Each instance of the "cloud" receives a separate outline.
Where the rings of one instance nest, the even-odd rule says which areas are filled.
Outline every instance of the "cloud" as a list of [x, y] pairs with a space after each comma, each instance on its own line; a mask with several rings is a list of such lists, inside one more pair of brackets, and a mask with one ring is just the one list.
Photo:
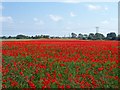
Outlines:
[[38, 18], [33, 18], [34, 21], [38, 21]]
[[105, 10], [108, 10], [108, 7], [104, 7]]
[[92, 10], [108, 10], [108, 7], [106, 7], [95, 5], [90, 4], [86, 6], [89, 8], [87, 9]]
[[70, 16], [73, 17], [77, 16], [72, 12], [70, 12]]
[[53, 14], [49, 15], [49, 16], [53, 21], [57, 22], [63, 19], [62, 17], [57, 15], [51, 15]]
[[13, 23], [13, 18], [10, 16], [0, 16], [0, 22]]
[[34, 21], [36, 25], [43, 25], [45, 23], [43, 21], [38, 19], [39, 18], [33, 18], [33, 22]]
[[109, 21], [105, 20], [105, 21], [100, 22], [103, 24], [109, 24]]
[[88, 5], [88, 9], [93, 10], [99, 10], [100, 8], [100, 6], [90, 5]]

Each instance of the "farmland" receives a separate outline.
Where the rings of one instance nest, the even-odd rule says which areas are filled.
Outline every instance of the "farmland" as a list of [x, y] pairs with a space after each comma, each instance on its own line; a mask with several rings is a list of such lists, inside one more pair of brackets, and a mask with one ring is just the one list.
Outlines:
[[118, 75], [118, 71], [120, 68], [118, 60], [119, 56], [118, 55], [118, 49], [120, 49], [118, 45], [118, 41], [91, 41], [69, 40], [33, 40], [35, 41], [30, 40], [28, 41], [3, 41], [2, 44], [2, 87], [5, 88], [118, 88], [118, 83], [120, 83], [120, 79]]

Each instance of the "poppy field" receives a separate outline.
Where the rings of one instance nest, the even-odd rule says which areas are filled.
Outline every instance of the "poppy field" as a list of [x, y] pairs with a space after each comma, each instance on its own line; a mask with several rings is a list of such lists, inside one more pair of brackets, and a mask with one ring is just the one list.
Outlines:
[[120, 79], [118, 71], [119, 71], [120, 67], [118, 60], [120, 58], [118, 54], [119, 54], [118, 51], [120, 48], [119, 44], [118, 46], [118, 41], [93, 41], [71, 40], [38, 40], [32, 41], [2, 41], [2, 88], [119, 88]]

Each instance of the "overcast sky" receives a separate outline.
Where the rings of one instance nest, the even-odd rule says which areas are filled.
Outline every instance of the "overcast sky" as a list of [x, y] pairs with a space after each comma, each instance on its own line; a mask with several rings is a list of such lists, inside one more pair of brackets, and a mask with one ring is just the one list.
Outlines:
[[99, 32], [104, 34], [105, 35], [110, 32], [114, 32], [118, 33], [118, 3], [116, 2], [88, 2], [90, 3], [84, 2], [69, 3], [67, 2], [15, 2], [2, 2], [4, 3], [0, 4], [0, 10], [2, 11], [2, 15], [0, 17], [0, 22], [2, 22], [2, 35], [10, 36], [9, 35], [15, 36], [19, 34], [32, 35], [37, 35], [46, 34], [52, 36], [69, 36], [69, 34], [73, 32], [77, 34], [81, 33], [84, 34], [95, 33], [96, 31], [95, 26], [99, 27]]

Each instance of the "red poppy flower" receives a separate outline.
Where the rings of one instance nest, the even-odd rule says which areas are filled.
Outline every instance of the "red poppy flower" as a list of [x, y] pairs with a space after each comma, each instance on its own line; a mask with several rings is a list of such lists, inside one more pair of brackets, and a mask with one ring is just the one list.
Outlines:
[[28, 83], [31, 88], [35, 88], [35, 86], [33, 82], [28, 80]]
[[100, 71], [101, 71], [105, 68], [101, 67], [97, 69], [99, 70]]
[[18, 82], [14, 81], [12, 81], [11, 84], [12, 87], [14, 87], [18, 85]]
[[20, 75], [23, 76], [24, 76], [23, 72], [20, 72]]
[[71, 88], [70, 85], [66, 85], [66, 88]]

